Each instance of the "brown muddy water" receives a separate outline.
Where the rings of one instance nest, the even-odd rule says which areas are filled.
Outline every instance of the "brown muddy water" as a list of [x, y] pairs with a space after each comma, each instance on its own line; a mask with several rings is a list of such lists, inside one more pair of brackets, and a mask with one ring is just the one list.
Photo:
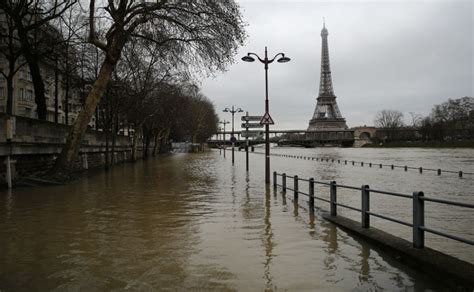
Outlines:
[[[176, 154], [131, 164], [118, 165], [107, 172], [100, 171], [66, 186], [23, 188], [0, 192], [0, 291], [155, 291], [160, 290], [183, 291], [263, 291], [361, 291], [398, 290], [421, 291], [445, 290], [444, 286], [432, 277], [403, 265], [373, 246], [347, 234], [321, 218], [319, 209], [311, 216], [303, 199], [296, 206], [289, 195], [283, 197], [280, 191], [263, 185], [263, 155], [251, 154], [251, 172], [245, 173], [244, 152], [236, 152], [236, 165], [232, 167], [228, 151], [226, 159], [216, 150], [197, 154]], [[408, 192], [421, 189], [433, 195], [473, 203], [473, 178], [431, 174], [405, 173], [401, 170], [378, 169], [272, 157], [272, 170], [323, 180], [333, 180], [350, 185], [368, 184], [375, 188]], [[417, 150], [357, 149], [324, 148], [320, 149], [274, 148], [274, 152], [319, 155], [332, 155], [338, 159], [366, 159], [398, 162], [416, 166], [435, 165], [445, 168], [472, 168], [474, 157], [473, 150]], [[431, 209], [427, 206], [427, 221], [464, 237], [473, 238], [473, 212], [456, 209]], [[427, 239], [426, 245], [444, 250], [465, 260], [473, 261], [473, 248], [434, 236]], [[411, 202], [387, 199], [374, 200], [371, 206], [389, 214], [404, 216], [406, 209], [411, 210]], [[411, 234], [408, 228], [373, 220], [372, 225], [405, 237]], [[340, 196], [356, 206], [360, 194], [346, 193]], [[357, 219], [361, 216], [341, 210], [340, 214]], [[317, 203], [319, 208], [328, 209], [325, 205]]]

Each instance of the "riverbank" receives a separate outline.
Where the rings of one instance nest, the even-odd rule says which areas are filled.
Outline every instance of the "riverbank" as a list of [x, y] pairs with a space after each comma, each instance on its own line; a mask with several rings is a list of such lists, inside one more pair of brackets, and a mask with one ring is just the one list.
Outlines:
[[428, 148], [474, 148], [474, 140], [470, 140], [468, 141], [426, 141], [428, 142], [422, 141], [409, 141], [389, 142], [382, 144], [367, 144], [362, 147], [365, 148], [403, 148], [407, 147]]

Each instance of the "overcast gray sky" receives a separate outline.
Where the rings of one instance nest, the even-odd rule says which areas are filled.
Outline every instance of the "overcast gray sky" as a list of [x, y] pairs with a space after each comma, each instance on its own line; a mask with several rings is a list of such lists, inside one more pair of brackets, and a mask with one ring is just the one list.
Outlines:
[[[319, 88], [321, 44], [320, 33], [324, 16], [329, 33], [329, 49], [334, 90], [339, 107], [349, 126], [372, 125], [376, 112], [385, 109], [398, 109], [408, 118], [410, 112], [427, 115], [434, 104], [439, 104], [450, 98], [473, 96], [473, 48], [473, 27], [474, 1], [291, 1], [239, 1], [243, 9], [244, 20], [248, 23], [248, 39], [235, 58], [235, 62], [228, 71], [203, 81], [203, 91], [215, 104], [221, 119], [230, 120], [231, 115], [221, 110], [234, 105], [248, 111], [252, 115], [262, 114], [264, 109], [264, 65], [258, 62], [246, 63], [239, 59], [248, 52], [254, 52], [263, 57], [265, 45], [271, 56], [282, 51], [293, 60], [288, 63], [271, 63], [269, 70], [269, 87], [270, 113], [275, 121], [274, 129], [306, 129], [314, 111]], [[239, 116], [236, 125], [236, 129], [241, 129]]]

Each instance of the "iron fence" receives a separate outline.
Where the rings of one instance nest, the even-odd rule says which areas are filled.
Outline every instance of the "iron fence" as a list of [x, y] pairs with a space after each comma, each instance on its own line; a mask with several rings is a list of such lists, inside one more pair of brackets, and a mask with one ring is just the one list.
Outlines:
[[[425, 225], [425, 202], [430, 202], [458, 207], [474, 209], [474, 204], [427, 197], [421, 192], [415, 192], [411, 195], [387, 191], [372, 189], [367, 185], [363, 185], [359, 187], [338, 184], [334, 181], [329, 182], [317, 181], [312, 178], [307, 179], [299, 178], [297, 175], [289, 176], [284, 173], [273, 172], [273, 184], [275, 188], [280, 186], [285, 193], [289, 190], [293, 192], [294, 198], [297, 201], [300, 194], [308, 197], [311, 210], [314, 210], [314, 199], [319, 200], [330, 204], [330, 216], [337, 216], [337, 208], [340, 207], [356, 211], [361, 213], [361, 226], [369, 229], [371, 216], [376, 217], [412, 228], [413, 236], [412, 240], [414, 248], [423, 248], [425, 240], [425, 231], [430, 233], [474, 246], [474, 241], [431, 228]], [[370, 209], [370, 194], [372, 193], [393, 196], [412, 200], [413, 216], [412, 222], [407, 222], [400, 219], [373, 212]], [[338, 188], [361, 191], [361, 207], [357, 208], [337, 201]], [[324, 186], [329, 187], [329, 200], [315, 195], [315, 184], [319, 184]], [[308, 194], [299, 190], [299, 182], [305, 182], [309, 183], [308, 190]], [[287, 179], [289, 178], [293, 180], [293, 188], [287, 187]], [[279, 175], [281, 178], [281, 184], [277, 183]]]

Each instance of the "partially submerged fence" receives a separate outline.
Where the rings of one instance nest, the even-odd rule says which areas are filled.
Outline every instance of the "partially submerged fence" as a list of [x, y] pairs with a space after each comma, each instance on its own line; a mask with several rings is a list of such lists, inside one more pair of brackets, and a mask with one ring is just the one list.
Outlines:
[[[273, 172], [273, 183], [274, 187], [280, 186], [285, 193], [289, 190], [293, 192], [295, 202], [300, 194], [309, 197], [310, 211], [314, 210], [314, 203], [316, 199], [330, 204], [330, 216], [337, 216], [337, 208], [340, 207], [356, 211], [361, 213], [361, 226], [369, 229], [371, 216], [377, 217], [386, 220], [406, 226], [411, 227], [413, 234], [413, 246], [416, 248], [423, 248], [425, 240], [425, 232], [427, 232], [471, 245], [474, 245], [474, 241], [431, 228], [425, 225], [425, 202], [431, 202], [458, 207], [474, 209], [474, 204], [446, 200], [434, 198], [426, 197], [423, 192], [415, 192], [411, 195], [404, 194], [380, 190], [372, 189], [367, 185], [363, 185], [359, 187], [350, 186], [338, 184], [334, 181], [328, 182], [317, 181], [312, 178], [307, 179], [299, 178], [297, 175], [289, 176], [284, 173]], [[391, 217], [370, 211], [370, 193], [374, 193], [398, 197], [411, 200], [413, 209], [413, 218], [412, 222], [407, 222], [401, 219]], [[357, 208], [337, 201], [338, 188], [361, 191], [361, 207]], [[315, 184], [319, 184], [329, 188], [330, 199], [328, 200], [315, 194]], [[308, 189], [308, 193], [302, 192], [299, 188], [299, 182], [305, 182], [309, 184]], [[288, 187], [287, 182], [287, 178], [293, 181], [292, 188]], [[281, 178], [281, 183], [277, 183], [279, 175]]]
[[[474, 175], [474, 173], [472, 172], [459, 171], [440, 169], [442, 168], [430, 168], [416, 167], [404, 165], [386, 164], [380, 163], [367, 162], [361, 161], [336, 159], [327, 157], [320, 157], [300, 155], [294, 155], [273, 153], [270, 156], [298, 159], [316, 161], [321, 162], [336, 163], [346, 165], [358, 166], [359, 165], [362, 167], [367, 166], [370, 168], [381, 168], [386, 167], [392, 170], [397, 168], [402, 169], [406, 172], [410, 169], [411, 170], [416, 170], [421, 173], [428, 171], [437, 173], [437, 175], [441, 175], [442, 173], [446, 173], [457, 174], [460, 179], [465, 175]], [[265, 154], [262, 152], [253, 152], [259, 154]]]

